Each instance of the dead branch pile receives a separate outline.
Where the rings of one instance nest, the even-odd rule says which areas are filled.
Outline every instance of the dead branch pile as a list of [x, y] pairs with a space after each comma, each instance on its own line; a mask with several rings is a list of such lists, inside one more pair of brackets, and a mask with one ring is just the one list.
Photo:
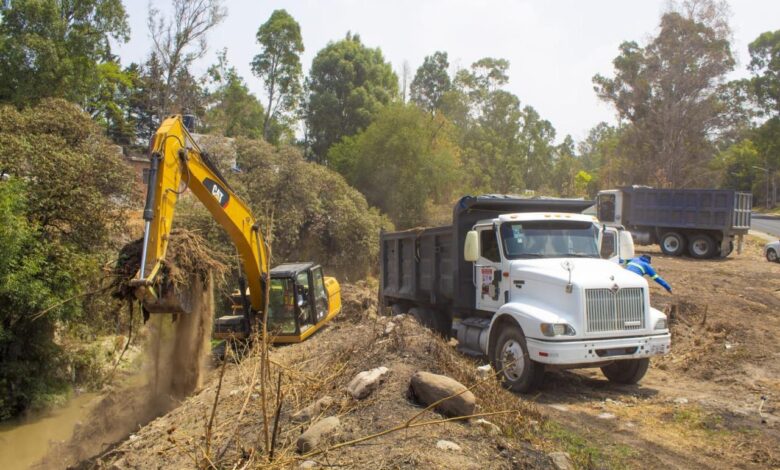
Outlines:
[[[222, 283], [229, 268], [226, 258], [218, 252], [209, 248], [205, 239], [195, 232], [184, 229], [173, 229], [170, 235], [166, 258], [163, 262], [162, 274], [164, 282], [168, 282], [178, 287], [187, 287], [193, 274], [204, 283], [211, 271], [216, 284]], [[125, 245], [121, 250], [114, 270], [115, 278], [112, 291], [114, 297], [124, 300], [134, 300], [134, 290], [129, 285], [129, 281], [134, 278], [140, 268], [142, 252], [143, 239], [137, 239]]]

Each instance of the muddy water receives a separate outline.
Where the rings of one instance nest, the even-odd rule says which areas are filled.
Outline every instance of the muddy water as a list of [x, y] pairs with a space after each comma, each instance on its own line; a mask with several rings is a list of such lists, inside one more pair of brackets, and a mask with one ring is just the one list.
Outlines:
[[70, 438], [76, 423], [86, 418], [90, 410], [90, 405], [99, 395], [95, 393], [84, 393], [72, 399], [63, 407], [42, 415], [25, 419], [12, 421], [0, 424], [0, 469], [9, 470], [26, 469], [43, 458], [49, 450], [49, 443], [53, 441], [64, 441]]

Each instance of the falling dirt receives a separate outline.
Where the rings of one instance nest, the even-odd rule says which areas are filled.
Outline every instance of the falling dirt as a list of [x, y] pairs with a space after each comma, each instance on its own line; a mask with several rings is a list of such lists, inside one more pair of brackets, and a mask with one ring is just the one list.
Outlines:
[[76, 425], [72, 437], [67, 441], [54, 445], [40, 464], [39, 468], [61, 468], [81, 462], [104, 453], [116, 442], [132, 437], [132, 433], [151, 421], [175, 408], [185, 399], [200, 387], [209, 369], [210, 349], [209, 345], [214, 308], [212, 277], [208, 276], [204, 283], [198, 275], [193, 275], [188, 283], [193, 307], [192, 314], [180, 316], [171, 324], [170, 315], [154, 315], [147, 326], [149, 330], [143, 376], [131, 379], [107, 392], [91, 410], [83, 421]]

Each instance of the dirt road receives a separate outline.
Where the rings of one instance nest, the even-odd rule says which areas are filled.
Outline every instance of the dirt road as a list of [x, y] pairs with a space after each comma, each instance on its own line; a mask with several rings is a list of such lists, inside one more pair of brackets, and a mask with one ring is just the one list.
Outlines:
[[608, 383], [598, 370], [547, 373], [547, 383], [535, 399], [543, 413], [561, 425], [560, 437], [570, 450], [596, 467], [629, 465], [656, 468], [780, 468], [780, 334], [780, 264], [771, 264], [762, 259], [760, 242], [751, 239], [743, 253], [723, 260], [707, 261], [665, 257], [657, 250], [650, 249], [656, 270], [674, 286], [674, 296], [655, 285], [651, 286], [652, 306], [664, 310], [676, 304], [679, 314], [673, 323], [673, 353], [656, 361], [640, 386], [616, 386]]

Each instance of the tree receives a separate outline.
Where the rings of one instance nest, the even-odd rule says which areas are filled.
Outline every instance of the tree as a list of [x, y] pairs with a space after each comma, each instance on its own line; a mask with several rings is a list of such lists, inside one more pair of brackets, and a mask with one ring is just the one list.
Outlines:
[[442, 100], [442, 109], [462, 130], [461, 146], [463, 151], [463, 162], [471, 179], [470, 186], [475, 191], [518, 193], [525, 189], [539, 190], [550, 175], [554, 150], [553, 145], [555, 131], [551, 123], [541, 118], [532, 106], [522, 106], [518, 97], [502, 88], [508, 81], [509, 62], [503, 59], [484, 58], [472, 64], [470, 69], [461, 70], [455, 75], [455, 89], [445, 94]]
[[410, 88], [411, 94], [411, 101], [415, 103], [423, 109], [432, 112], [440, 108], [443, 95], [451, 89], [452, 85], [448, 72], [449, 65], [447, 53], [438, 51], [431, 56], [426, 56], [422, 65], [418, 68], [416, 72]]
[[129, 32], [126, 13], [121, 0], [19, 0], [13, 2], [3, 12], [0, 24], [0, 102], [11, 103], [19, 107], [31, 105], [46, 97], [60, 97], [86, 106], [102, 92], [101, 87], [118, 73], [118, 63], [110, 52], [110, 38], [123, 43], [128, 40]]
[[590, 195], [594, 195], [600, 189], [611, 189], [620, 183], [629, 179], [625, 172], [626, 165], [623, 161], [625, 157], [620, 151], [623, 128], [613, 127], [603, 121], [590, 130], [587, 137], [578, 144], [578, 151], [583, 169], [591, 176], [588, 190]]
[[301, 82], [302, 70], [299, 56], [304, 52], [304, 48], [299, 25], [285, 10], [275, 10], [267, 22], [259, 27], [256, 37], [263, 51], [254, 57], [252, 64], [253, 73], [264, 82], [264, 87], [268, 98], [263, 121], [263, 138], [269, 140], [273, 120], [278, 122], [290, 120], [289, 115], [297, 106], [302, 92]]
[[[764, 115], [768, 119], [752, 132], [751, 138], [754, 143], [759, 156], [756, 165], [766, 169], [763, 176], [771, 181], [768, 200], [772, 207], [776, 202], [776, 194], [775, 181], [780, 164], [780, 30], [772, 32], [766, 32], [761, 35], [749, 45], [751, 60], [749, 67], [753, 75], [748, 84], [754, 102]], [[766, 186], [758, 192], [767, 192]]]
[[706, 171], [715, 153], [714, 139], [728, 126], [727, 112], [720, 97], [726, 75], [734, 66], [729, 40], [729, 33], [720, 3], [708, 0], [685, 2], [680, 11], [671, 10], [662, 15], [659, 34], [644, 48], [633, 42], [624, 42], [620, 48], [620, 55], [614, 59], [615, 77], [610, 79], [597, 74], [593, 79], [598, 96], [614, 105], [622, 122], [630, 124], [622, 137], [621, 150], [627, 157], [627, 180], [621, 183], [655, 184], [659, 186], [682, 187], [706, 183], [709, 178]]
[[226, 58], [226, 49], [218, 55], [218, 63], [209, 68], [209, 75], [216, 88], [209, 96], [210, 106], [205, 115], [204, 122], [207, 133], [216, 133], [229, 137], [237, 137], [241, 136], [256, 139], [263, 138], [263, 121], [264, 111], [263, 107], [254, 95], [250, 93], [242, 78], [238, 74], [237, 70], [229, 65]]
[[427, 224], [431, 207], [440, 204], [449, 205], [460, 180], [459, 167], [459, 150], [455, 141], [451, 124], [442, 116], [431, 116], [414, 105], [393, 104], [384, 108], [364, 132], [346, 138], [331, 148], [328, 157], [331, 166], [346, 176], [348, 181], [365, 195], [368, 202], [388, 214], [395, 224], [402, 229]]
[[194, 79], [190, 73], [189, 68], [194, 61], [204, 56], [207, 50], [206, 36], [209, 31], [223, 20], [226, 15], [222, 0], [173, 0], [173, 12], [170, 19], [166, 19], [159, 10], [150, 6], [147, 23], [153, 43], [153, 54], [161, 70], [160, 78], [164, 84], [160, 98], [155, 110], [158, 121], [163, 116], [176, 112], [194, 112], [198, 105], [193, 99], [197, 97], [197, 93], [192, 93]]
[[62, 350], [54, 341], [56, 330], [83, 317], [94, 328], [97, 312], [87, 313], [85, 307], [88, 303], [84, 294], [95, 290], [104, 274], [100, 271], [116, 254], [105, 255], [124, 232], [125, 210], [131, 192], [132, 176], [116, 147], [104, 137], [102, 129], [76, 105], [60, 99], [44, 99], [37, 106], [20, 111], [9, 105], [0, 106], [0, 172], [8, 176], [0, 181], [0, 390], [0, 419], [43, 405], [70, 380], [61, 361]]
[[348, 33], [345, 39], [334, 43], [330, 43], [315, 55], [307, 82], [309, 95], [305, 113], [308, 137], [314, 158], [323, 164], [329, 148], [343, 137], [353, 135], [367, 127], [380, 110], [398, 96], [398, 79], [389, 63], [385, 62], [381, 50], [368, 48], [362, 44], [359, 36]]

